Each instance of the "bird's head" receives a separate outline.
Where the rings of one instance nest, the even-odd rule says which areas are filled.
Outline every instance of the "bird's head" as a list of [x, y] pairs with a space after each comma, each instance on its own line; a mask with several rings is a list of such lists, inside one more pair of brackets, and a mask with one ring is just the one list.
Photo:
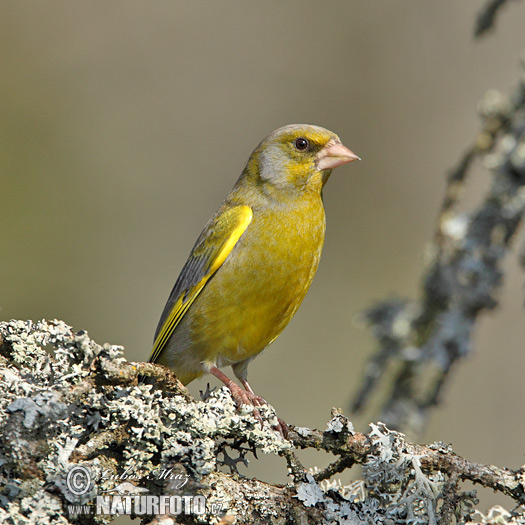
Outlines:
[[268, 184], [282, 190], [305, 191], [320, 192], [333, 169], [360, 158], [343, 145], [337, 135], [330, 131], [321, 127], [303, 124], [293, 124], [278, 129], [266, 137], [253, 152], [248, 162], [247, 167], [248, 172], [256, 176], [264, 184]]

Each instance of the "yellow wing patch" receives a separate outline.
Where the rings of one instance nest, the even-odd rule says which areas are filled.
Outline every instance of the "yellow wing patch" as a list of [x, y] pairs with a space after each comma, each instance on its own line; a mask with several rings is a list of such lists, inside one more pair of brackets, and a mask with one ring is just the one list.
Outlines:
[[168, 301], [173, 300], [173, 305], [157, 335], [149, 361], [155, 362], [186, 312], [209, 280], [224, 262], [252, 220], [253, 214], [252, 209], [248, 206], [236, 206], [218, 214], [204, 230], [192, 251], [186, 264], [185, 268], [197, 259], [205, 258], [204, 275], [199, 275], [197, 281], [192, 282], [192, 275], [184, 275], [187, 282], [178, 292], [178, 297], [171, 297]]

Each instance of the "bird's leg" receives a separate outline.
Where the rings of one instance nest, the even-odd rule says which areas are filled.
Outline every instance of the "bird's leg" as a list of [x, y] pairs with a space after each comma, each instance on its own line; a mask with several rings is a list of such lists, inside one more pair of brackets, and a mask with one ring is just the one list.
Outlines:
[[[239, 385], [230, 379], [221, 371], [216, 367], [211, 367], [209, 372], [225, 384], [230, 390], [233, 397], [239, 405], [242, 404], [252, 405], [254, 407], [253, 414], [256, 419], [260, 422], [262, 429], [263, 425], [263, 421], [261, 416], [256, 407], [267, 403], [264, 398], [255, 394], [248, 382], [244, 379], [240, 379], [245, 389], [246, 390], [242, 390]], [[286, 440], [288, 437], [288, 426], [282, 419], [278, 417], [278, 424], [273, 428], [281, 434]]]
[[254, 406], [253, 415], [260, 423], [262, 429], [263, 423], [262, 417], [256, 407], [256, 406], [260, 406], [259, 400], [259, 396], [256, 396], [251, 389], [246, 391], [241, 389], [239, 385], [230, 379], [221, 371], [216, 367], [214, 366], [210, 368], [209, 372], [220, 380], [231, 392], [233, 397], [238, 405], [244, 404]]
[[[266, 400], [260, 396], [256, 395], [253, 390], [249, 384], [246, 379], [241, 379], [241, 383], [242, 383], [246, 391], [249, 392], [257, 403], [257, 406], [261, 406], [263, 404], [267, 404]], [[287, 440], [289, 431], [288, 426], [285, 421], [278, 417], [278, 424], [273, 428], [279, 432]]]
[[256, 395], [253, 390], [249, 384], [246, 379], [241, 379], [241, 382], [247, 392], [253, 396], [253, 401], [256, 406], [260, 406], [264, 404], [267, 404], [266, 400], [260, 396]]

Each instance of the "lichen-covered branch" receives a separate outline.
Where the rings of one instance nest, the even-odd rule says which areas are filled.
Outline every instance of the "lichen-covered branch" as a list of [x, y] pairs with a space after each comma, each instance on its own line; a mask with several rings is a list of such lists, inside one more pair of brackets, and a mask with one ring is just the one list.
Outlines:
[[[498, 305], [498, 293], [503, 281], [502, 263], [509, 252], [525, 211], [525, 75], [523, 75], [515, 92], [510, 99], [495, 91], [489, 91], [480, 104], [479, 110], [483, 123], [482, 128], [473, 144], [449, 176], [442, 208], [438, 219], [434, 242], [429, 251], [429, 263], [424, 275], [421, 300], [413, 302], [397, 299], [382, 302], [365, 312], [365, 318], [379, 342], [379, 349], [368, 366], [363, 383], [353, 402], [353, 410], [361, 410], [380, 382], [388, 386], [389, 393], [379, 418], [390, 427], [401, 429], [414, 439], [420, 437], [428, 419], [430, 409], [436, 405], [452, 368], [470, 352], [473, 328], [481, 313]], [[481, 163], [474, 163], [475, 158], [481, 160], [492, 171], [492, 183], [489, 191], [479, 204], [468, 213], [459, 210], [467, 177], [472, 176]], [[388, 367], [387, 362], [397, 361], [398, 367]]]
[[[75, 332], [61, 321], [45, 322], [13, 321], [0, 324], [0, 382], [3, 393], [0, 403], [0, 522], [9, 524], [106, 523], [115, 517], [115, 509], [126, 512], [126, 501], [143, 498], [199, 499], [206, 504], [189, 512], [174, 512], [170, 523], [220, 523], [267, 524], [306, 523], [325, 524], [450, 523], [457, 517], [464, 521], [473, 516], [474, 494], [461, 492], [461, 484], [465, 479], [508, 495], [519, 505], [525, 502], [525, 471], [515, 471], [468, 462], [443, 444], [417, 445], [378, 422], [368, 434], [359, 433], [339, 410], [334, 409], [325, 431], [291, 426], [289, 442], [272, 429], [276, 416], [271, 406], [259, 407], [264, 423], [263, 429], [248, 406], [239, 412], [226, 388], [207, 393], [203, 400], [195, 400], [169, 371], [155, 365], [126, 362], [121, 347], [95, 344], [85, 332]], [[283, 487], [240, 476], [237, 465], [262, 452], [283, 456], [282, 468], [290, 473], [290, 482]], [[332, 453], [334, 461], [322, 471], [306, 470], [294, 453], [304, 447]], [[363, 469], [363, 482], [343, 487], [333, 476], [356, 465]], [[166, 510], [143, 514], [131, 505], [131, 515], [148, 523], [167, 523]], [[139, 375], [157, 378], [154, 386], [139, 383]]]

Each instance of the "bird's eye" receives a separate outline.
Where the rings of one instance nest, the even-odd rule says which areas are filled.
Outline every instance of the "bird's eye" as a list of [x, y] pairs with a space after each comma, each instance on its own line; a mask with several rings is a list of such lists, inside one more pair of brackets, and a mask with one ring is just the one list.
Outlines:
[[304, 138], [299, 138], [295, 140], [295, 146], [297, 150], [302, 151], [306, 150], [308, 148], [309, 144], [308, 140]]

